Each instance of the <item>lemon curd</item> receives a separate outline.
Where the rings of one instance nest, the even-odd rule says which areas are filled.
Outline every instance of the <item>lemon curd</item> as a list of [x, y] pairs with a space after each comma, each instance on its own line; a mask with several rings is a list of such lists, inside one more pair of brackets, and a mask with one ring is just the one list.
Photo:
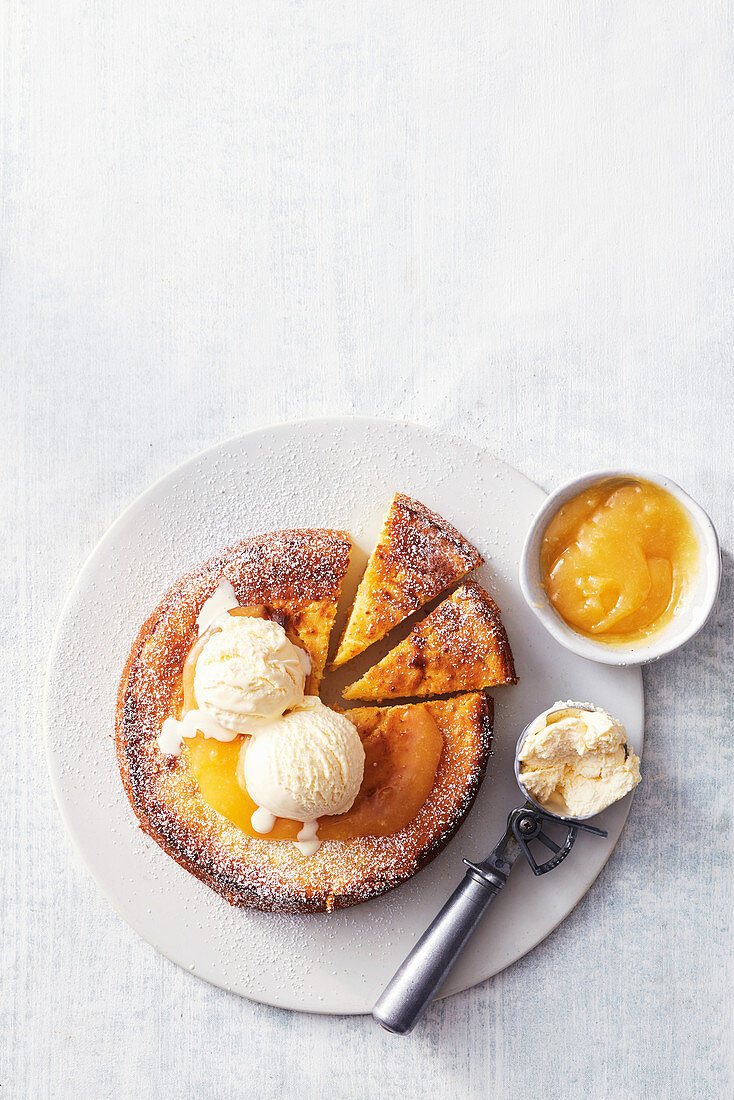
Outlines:
[[541, 579], [554, 609], [570, 627], [582, 634], [610, 644], [624, 644], [647, 639], [668, 625], [685, 600], [697, 570], [698, 542], [688, 511], [666, 490], [646, 480], [611, 478], [586, 488], [562, 506], [544, 530], [540, 552]]

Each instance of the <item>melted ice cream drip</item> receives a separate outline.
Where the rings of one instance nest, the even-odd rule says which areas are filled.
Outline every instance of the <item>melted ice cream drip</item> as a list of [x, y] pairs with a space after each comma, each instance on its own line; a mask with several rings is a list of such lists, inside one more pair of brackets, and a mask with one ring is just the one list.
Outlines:
[[240, 735], [236, 731], [225, 730], [212, 716], [205, 711], [200, 709], [189, 710], [181, 720], [171, 717], [167, 718], [164, 722], [158, 740], [158, 744], [161, 752], [171, 755], [179, 755], [181, 751], [183, 738], [196, 736], [197, 732], [201, 732], [204, 736], [224, 742], [231, 742]]
[[295, 845], [305, 857], [310, 857], [319, 849], [321, 842], [318, 838], [317, 834], [318, 826], [318, 820], [303, 822], [303, 826], [297, 835], [297, 839]]
[[251, 817], [252, 826], [255, 831], [261, 834], [266, 834], [271, 832], [274, 827], [276, 820], [276, 816], [262, 807], [258, 807]]
[[[302, 827], [297, 835], [297, 839], [293, 843], [303, 856], [308, 857], [313, 856], [321, 846], [321, 842], [318, 838], [318, 819], [302, 822]], [[274, 827], [277, 819], [275, 815], [263, 807], [258, 807], [251, 817], [252, 826], [255, 831], [263, 835], [270, 833]]]
[[197, 620], [197, 626], [199, 638], [211, 626], [231, 610], [238, 607], [239, 605], [233, 586], [227, 579], [223, 578], [211, 596], [204, 602]]
[[[238, 733], [224, 729], [215, 718], [202, 709], [194, 709], [187, 712], [181, 720], [171, 716], [164, 721], [158, 740], [160, 751], [168, 755], [178, 756], [182, 749], [183, 738], [195, 736], [199, 730], [204, 736], [227, 742], [234, 740]], [[226, 578], [222, 578], [213, 593], [203, 604], [197, 620], [198, 639], [211, 628], [216, 628], [219, 620], [223, 620], [230, 610], [239, 606], [232, 584]]]

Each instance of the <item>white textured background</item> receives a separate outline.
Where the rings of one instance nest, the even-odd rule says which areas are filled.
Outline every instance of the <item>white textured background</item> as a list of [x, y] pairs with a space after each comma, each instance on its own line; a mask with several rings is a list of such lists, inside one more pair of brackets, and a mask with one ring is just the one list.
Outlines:
[[[2, 785], [3, 829], [0, 1081], [3, 1096], [42, 1097], [444, 1098], [717, 1098], [731, 1095], [731, 880], [733, 479], [732, 10], [723, 0], [444, 2], [228, 2], [224, 0], [18, 0], [2, 7], [2, 248], [0, 318], [2, 365], [0, 514], [7, 534], [2, 585]], [[415, 419], [483, 444], [548, 488], [581, 469], [619, 463], [660, 469], [677, 479], [710, 510], [727, 550], [721, 603], [705, 632], [684, 651], [647, 671], [646, 776], [617, 851], [592, 891], [554, 935], [510, 972], [433, 1008], [412, 1038], [388, 1037], [365, 1018], [318, 1018], [263, 1008], [208, 987], [156, 955], [117, 917], [86, 875], [63, 832], [46, 777], [41, 731], [41, 681], [51, 633], [66, 592], [88, 550], [131, 497], [193, 451], [248, 428], [303, 415], [354, 411]]]

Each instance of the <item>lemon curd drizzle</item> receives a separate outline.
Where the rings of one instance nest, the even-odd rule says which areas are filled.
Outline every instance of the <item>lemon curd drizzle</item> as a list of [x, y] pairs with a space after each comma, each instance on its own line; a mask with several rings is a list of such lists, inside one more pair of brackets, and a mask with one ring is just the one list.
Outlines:
[[[384, 728], [362, 733], [365, 762], [363, 784], [352, 807], [346, 813], [317, 819], [319, 840], [349, 840], [359, 836], [384, 836], [399, 832], [415, 818], [432, 790], [442, 750], [443, 738], [436, 722], [427, 711], [395, 707]], [[199, 732], [196, 736], [183, 738], [187, 760], [205, 801], [247, 835], [257, 839], [296, 841], [302, 822], [277, 817], [266, 837], [253, 828], [252, 819], [258, 807], [245, 788], [240, 758], [250, 737], [240, 734], [228, 742], [212, 739]], [[196, 662], [214, 627], [201, 634], [190, 650], [183, 667], [181, 718], [197, 707], [194, 684]], [[257, 606], [232, 608], [228, 614], [262, 617], [266, 609]]]
[[[318, 818], [318, 835], [320, 840], [349, 840], [359, 836], [387, 836], [399, 832], [415, 818], [432, 791], [444, 741], [436, 722], [425, 710], [402, 715], [397, 713], [390, 716], [384, 729], [362, 734], [365, 757], [364, 780], [353, 806], [344, 814]], [[252, 816], [257, 807], [242, 783], [239, 757], [244, 743], [250, 739], [245, 734], [229, 744], [198, 736], [184, 739], [189, 764], [206, 802], [248, 835], [259, 839], [295, 841], [302, 823], [278, 817], [265, 838], [252, 827]]]
[[552, 605], [563, 620], [577, 632], [611, 645], [645, 640], [665, 627], [684, 603], [698, 566], [698, 541], [687, 511], [666, 489], [642, 479], [608, 478], [581, 491], [558, 510], [544, 531], [540, 552], [541, 579]]

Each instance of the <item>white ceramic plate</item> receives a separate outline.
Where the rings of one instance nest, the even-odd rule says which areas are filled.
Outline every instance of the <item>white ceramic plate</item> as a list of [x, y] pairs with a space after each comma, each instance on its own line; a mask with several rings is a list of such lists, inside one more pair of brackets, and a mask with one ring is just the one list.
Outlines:
[[[329, 419], [283, 425], [245, 435], [193, 458], [150, 488], [111, 527], [85, 565], [62, 613], [49, 662], [45, 715], [48, 756], [54, 791], [66, 825], [94, 877], [121, 915], [149, 942], [182, 967], [213, 983], [257, 1001], [295, 1010], [340, 1013], [367, 1013], [400, 962], [463, 875], [462, 857], [483, 858], [504, 831], [507, 812], [520, 801], [512, 770], [515, 740], [527, 722], [557, 699], [585, 699], [608, 709], [624, 722], [636, 752], [642, 752], [643, 700], [640, 670], [600, 666], [573, 655], [549, 637], [524, 602], [518, 585], [518, 563], [527, 527], [545, 496], [537, 486], [487, 453], [416, 426], [368, 419]], [[140, 831], [121, 785], [112, 738], [116, 693], [125, 658], [143, 620], [172, 581], [219, 548], [249, 535], [290, 527], [330, 526], [347, 529], [366, 554], [371, 549], [394, 491], [411, 494], [449, 519], [481, 550], [488, 562], [475, 574], [500, 604], [521, 680], [517, 686], [497, 689], [494, 753], [486, 779], [468, 819], [441, 855], [410, 882], [379, 899], [332, 915], [295, 916], [236, 910], [179, 866]], [[608, 859], [629, 811], [628, 798], [597, 819], [610, 832], [607, 841], [582, 834], [565, 864], [539, 880], [519, 865], [445, 984], [442, 996], [474, 986], [518, 959], [550, 933], [584, 895]], [[350, 582], [355, 585], [361, 562], [359, 554]]]

